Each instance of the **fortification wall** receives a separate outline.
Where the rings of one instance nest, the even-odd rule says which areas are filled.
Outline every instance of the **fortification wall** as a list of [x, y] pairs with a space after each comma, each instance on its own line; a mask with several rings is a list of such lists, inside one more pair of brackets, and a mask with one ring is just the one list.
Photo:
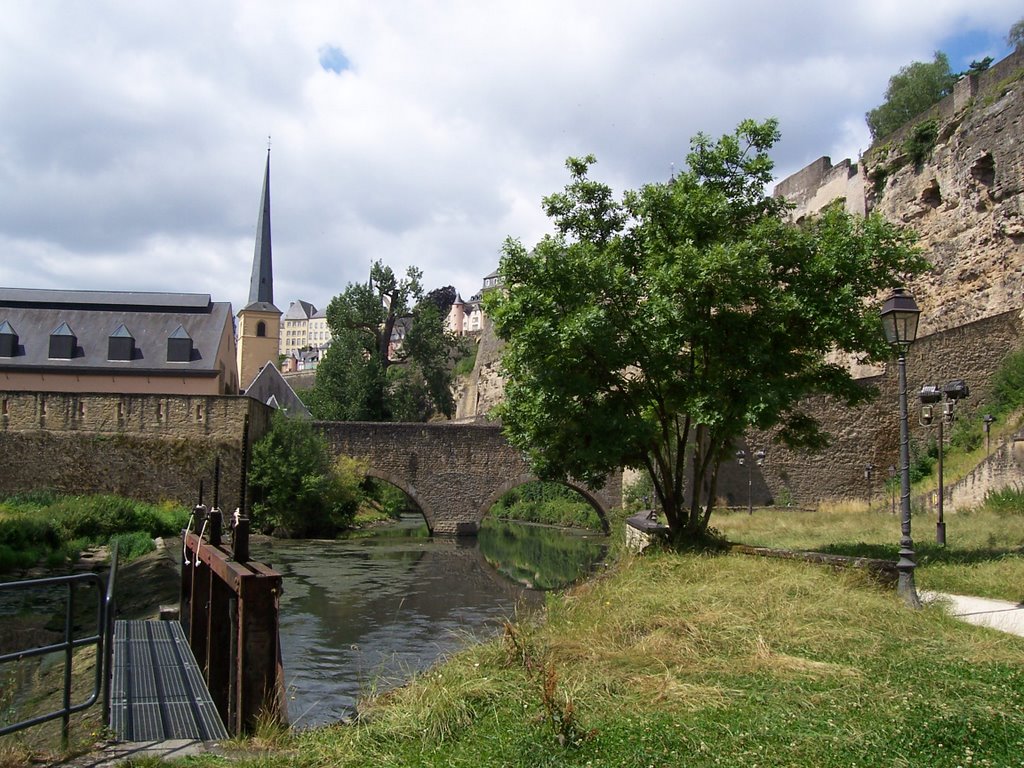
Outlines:
[[[851, 408], [828, 397], [815, 397], [804, 402], [805, 410], [823, 424], [832, 438], [828, 447], [817, 453], [794, 452], [772, 442], [773, 433], [755, 432], [748, 434], [748, 446], [766, 448], [768, 456], [761, 473], [776, 503], [789, 498], [796, 505], [811, 504], [826, 498], [867, 498], [868, 488], [864, 473], [867, 464], [874, 464], [873, 492], [879, 495], [890, 465], [898, 464], [899, 441], [897, 367], [893, 360], [881, 375], [860, 380], [863, 386], [874, 389], [878, 394], [863, 406]], [[954, 379], [965, 378], [971, 388], [971, 397], [957, 405], [961, 418], [983, 413], [990, 394], [990, 380], [1007, 354], [1021, 348], [1022, 314], [1014, 310], [918, 339], [907, 354], [908, 399], [912, 440], [924, 445], [929, 438], [928, 428], [918, 425], [918, 393], [924, 384], [941, 384]], [[745, 479], [732, 472], [721, 492], [745, 499]], [[742, 480], [743, 488], [734, 487]]]
[[249, 417], [249, 445], [265, 432], [272, 410], [248, 397], [84, 394], [9, 391], [0, 393], [0, 495], [47, 488], [69, 493], [114, 493], [149, 501], [173, 500], [188, 505], [196, 502], [200, 480], [204, 481], [206, 502], [212, 502], [215, 459], [221, 460], [220, 506], [237, 506], [241, 488], [241, 464], [244, 422]]

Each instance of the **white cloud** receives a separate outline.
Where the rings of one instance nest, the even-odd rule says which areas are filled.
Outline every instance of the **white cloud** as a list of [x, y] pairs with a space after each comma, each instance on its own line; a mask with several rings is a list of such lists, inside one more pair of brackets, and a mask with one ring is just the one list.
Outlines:
[[163, 2], [16, 0], [6, 4], [0, 44], [0, 284], [11, 286], [204, 291], [239, 306], [246, 297], [267, 135], [271, 135], [275, 294], [279, 307], [301, 297], [322, 307], [349, 282], [364, 279], [371, 261], [380, 258], [400, 271], [412, 263], [424, 269], [426, 288], [452, 284], [467, 297], [498, 262], [502, 240], [511, 235], [533, 243], [546, 229], [539, 199], [563, 185], [566, 155], [597, 154], [596, 174], [619, 189], [666, 176], [682, 163], [693, 133], [722, 134], [747, 117], [779, 116], [783, 137], [775, 155], [780, 173], [790, 173], [824, 153], [837, 161], [867, 147], [863, 113], [878, 103], [892, 72], [954, 40], [975, 51], [1001, 39], [1016, 16], [1006, 3], [989, 0], [873, 1], [855, 4], [723, 2], [697, 5], [666, 0], [484, 3], [453, 0], [416, 3], [278, 3], [243, 0]]

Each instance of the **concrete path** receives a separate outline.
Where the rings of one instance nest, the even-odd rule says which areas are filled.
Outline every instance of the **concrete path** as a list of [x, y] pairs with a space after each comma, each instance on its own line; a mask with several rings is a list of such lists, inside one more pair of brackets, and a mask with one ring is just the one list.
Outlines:
[[950, 615], [973, 624], [989, 627], [1024, 637], [1024, 603], [1016, 603], [999, 600], [932, 592], [920, 592], [921, 600], [929, 603], [934, 602], [944, 604]]

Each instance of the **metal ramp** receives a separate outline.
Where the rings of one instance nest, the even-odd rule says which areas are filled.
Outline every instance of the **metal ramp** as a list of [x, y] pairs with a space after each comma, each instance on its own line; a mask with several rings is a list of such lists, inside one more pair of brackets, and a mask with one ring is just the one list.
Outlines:
[[176, 621], [115, 621], [110, 707], [110, 726], [120, 741], [139, 742], [185, 739], [209, 741], [228, 738], [228, 734], [214, 703], [180, 624]]

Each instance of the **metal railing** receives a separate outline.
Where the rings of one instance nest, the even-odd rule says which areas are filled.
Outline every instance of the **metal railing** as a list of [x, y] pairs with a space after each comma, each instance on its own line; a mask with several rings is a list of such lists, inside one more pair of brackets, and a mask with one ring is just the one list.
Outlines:
[[[42, 590], [62, 586], [66, 587], [64, 610], [65, 616], [62, 641], [46, 645], [20, 649], [0, 655], [0, 665], [56, 653], [64, 653], [62, 704], [60, 708], [0, 727], [0, 736], [5, 735], [60, 718], [62, 722], [61, 733], [62, 748], [67, 748], [69, 738], [70, 716], [92, 706], [103, 694], [104, 722], [109, 721], [109, 673], [113, 648], [114, 588], [117, 570], [117, 549], [116, 544], [111, 553], [111, 568], [106, 584], [98, 574], [86, 573], [0, 583], [0, 592]], [[75, 649], [96, 646], [95, 672], [92, 690], [82, 702], [72, 703], [73, 666]], [[96, 588], [96, 615], [95, 632], [75, 638], [74, 626], [76, 601], [76, 588], [80, 585]]]

